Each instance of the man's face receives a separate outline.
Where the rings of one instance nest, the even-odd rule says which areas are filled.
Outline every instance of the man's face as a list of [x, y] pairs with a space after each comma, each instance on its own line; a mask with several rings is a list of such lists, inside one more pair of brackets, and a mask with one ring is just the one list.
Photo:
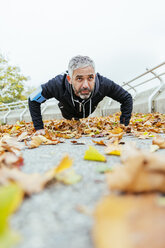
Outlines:
[[95, 83], [95, 72], [93, 68], [94, 67], [88, 66], [87, 67], [75, 69], [73, 73], [72, 77], [71, 79], [68, 75], [67, 78], [70, 84], [71, 83], [75, 94], [81, 98], [82, 99], [86, 99], [90, 97], [92, 91], [93, 91]]

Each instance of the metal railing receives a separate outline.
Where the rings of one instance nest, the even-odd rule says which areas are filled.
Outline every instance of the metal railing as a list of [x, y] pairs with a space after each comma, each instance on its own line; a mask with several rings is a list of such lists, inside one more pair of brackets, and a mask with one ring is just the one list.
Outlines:
[[[10, 103], [4, 103], [0, 104], [0, 111], [4, 111], [3, 119], [3, 123], [6, 123], [7, 118], [10, 113], [14, 110], [17, 111], [19, 110], [20, 114], [19, 112], [19, 120], [22, 121], [23, 119], [23, 115], [25, 114], [28, 109], [28, 100], [24, 100], [26, 101], [21, 101]], [[46, 109], [46, 108], [50, 106], [55, 105], [59, 102], [54, 99], [49, 99], [49, 100], [45, 102], [42, 105], [41, 111], [42, 115], [43, 113]]]
[[[165, 64], [165, 62], [162, 63], [155, 67], [151, 69], [146, 68], [146, 72], [138, 76], [127, 82], [124, 82], [122, 85], [122, 87], [128, 86], [127, 90], [130, 91], [132, 89], [134, 90], [135, 94], [137, 93], [137, 89], [136, 88], [147, 83], [148, 82], [149, 82], [155, 79], [159, 79], [160, 82], [158, 83], [164, 83], [161, 77], [161, 76], [165, 75], [165, 67], [164, 70], [162, 73], [158, 73], [158, 74], [154, 71], [157, 69], [164, 66]], [[144, 78], [145, 74], [146, 75], [150, 73], [154, 75], [155, 76], [148, 79], [134, 85], [130, 85], [134, 82], [136, 83], [138, 78]]]
[[[148, 112], [152, 112], [153, 110], [153, 101], [156, 96], [161, 93], [165, 86], [165, 83], [163, 79], [162, 78], [165, 74], [165, 62], [162, 63], [150, 69], [146, 68], [146, 72], [143, 73], [138, 76], [127, 82], [124, 82], [122, 85], [123, 88], [126, 88], [127, 91], [133, 91], [133, 98], [135, 99], [138, 92], [137, 89], [140, 86], [144, 85], [149, 82], [154, 81], [152, 80], [158, 79], [155, 90], [152, 93], [149, 97], [148, 100]], [[144, 79], [145, 76], [148, 75], [152, 75], [150, 74], [155, 75], [145, 80]], [[164, 70], [161, 72], [157, 72], [158, 68], [159, 70], [160, 68]], [[150, 88], [153, 88], [153, 85], [150, 85]], [[138, 81], [139, 79], [143, 80], [139, 82]]]

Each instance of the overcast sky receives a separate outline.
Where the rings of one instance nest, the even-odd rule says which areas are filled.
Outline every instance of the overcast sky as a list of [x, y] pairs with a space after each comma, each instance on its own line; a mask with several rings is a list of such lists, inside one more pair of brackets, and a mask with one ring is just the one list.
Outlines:
[[46, 82], [58, 74], [66, 70], [70, 58], [78, 54], [90, 56], [95, 62], [97, 71], [101, 74], [120, 84], [144, 72], [146, 67], [152, 68], [165, 60], [165, 0], [69, 0], [0, 0], [0, 52], [9, 58], [10, 64], [19, 66], [23, 74], [30, 77], [28, 84], [35, 87]]

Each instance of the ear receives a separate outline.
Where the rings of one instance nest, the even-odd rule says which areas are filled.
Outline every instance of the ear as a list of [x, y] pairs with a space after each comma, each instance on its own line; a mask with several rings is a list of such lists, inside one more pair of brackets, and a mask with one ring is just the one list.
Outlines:
[[72, 84], [71, 79], [69, 75], [67, 75], [67, 79], [70, 84]]

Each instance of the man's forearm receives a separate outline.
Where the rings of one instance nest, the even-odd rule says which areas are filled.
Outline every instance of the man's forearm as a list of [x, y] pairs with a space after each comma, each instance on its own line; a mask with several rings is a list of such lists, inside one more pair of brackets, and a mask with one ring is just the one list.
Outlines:
[[31, 114], [32, 119], [35, 129], [38, 130], [43, 129], [44, 127], [41, 114], [40, 103], [39, 103], [35, 101], [31, 101], [29, 97], [28, 101], [30, 114]]
[[122, 103], [121, 108], [121, 113], [122, 111], [120, 118], [120, 123], [125, 125], [125, 126], [129, 125], [129, 122], [130, 120], [133, 107], [133, 100], [131, 94], [128, 93], [128, 94], [124, 102]]

